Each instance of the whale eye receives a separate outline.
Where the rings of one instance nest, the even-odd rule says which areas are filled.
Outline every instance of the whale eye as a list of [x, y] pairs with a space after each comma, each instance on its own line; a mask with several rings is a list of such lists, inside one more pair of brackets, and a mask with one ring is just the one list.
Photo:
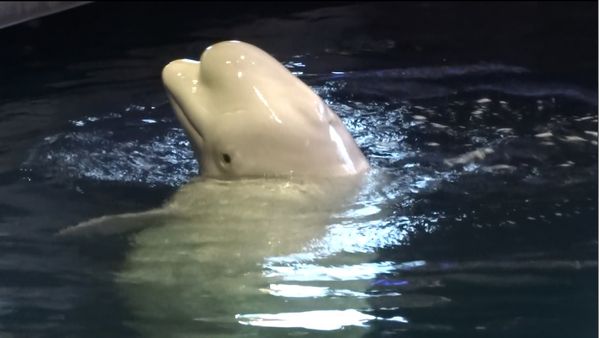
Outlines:
[[231, 158], [229, 154], [225, 153], [223, 153], [222, 156], [223, 161], [228, 164], [231, 163]]

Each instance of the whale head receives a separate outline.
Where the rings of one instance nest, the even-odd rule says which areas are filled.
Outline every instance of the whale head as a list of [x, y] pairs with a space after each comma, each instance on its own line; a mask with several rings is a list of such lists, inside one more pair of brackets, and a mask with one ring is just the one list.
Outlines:
[[200, 162], [202, 175], [217, 178], [269, 177], [297, 175], [301, 176], [336, 177], [360, 174], [368, 169], [368, 162], [337, 115], [306, 85], [269, 54], [254, 46], [240, 41], [227, 41], [212, 45], [204, 51], [199, 61], [184, 59], [171, 62], [163, 69], [162, 78], [173, 108], [189, 139]]

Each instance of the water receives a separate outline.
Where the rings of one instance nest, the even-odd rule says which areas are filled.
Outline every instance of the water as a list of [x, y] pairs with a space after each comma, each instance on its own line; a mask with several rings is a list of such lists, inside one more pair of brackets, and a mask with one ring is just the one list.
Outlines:
[[[147, 17], [136, 17], [136, 6], [124, 6], [113, 25], [99, 25], [114, 9], [91, 5], [39, 23], [1, 31], [0, 36], [14, 52], [3, 55], [0, 112], [0, 337], [282, 336], [443, 337], [597, 337], [597, 119], [596, 48], [583, 49], [576, 55], [558, 48], [586, 38], [567, 18], [589, 18], [582, 6], [556, 16], [551, 7], [495, 5], [493, 13], [508, 13], [522, 19], [508, 25], [491, 19], [481, 8], [455, 5], [346, 5], [327, 8], [270, 8], [266, 13], [248, 5], [232, 16], [209, 14], [220, 7], [211, 4], [206, 11], [179, 8], [169, 17], [166, 5], [149, 6]], [[157, 208], [200, 171], [187, 142], [168, 105], [157, 74], [170, 59], [196, 56], [211, 42], [232, 37], [247, 40], [271, 52], [312, 87], [338, 112], [375, 169], [354, 203], [321, 224], [307, 222], [289, 235], [276, 226], [248, 232], [240, 244], [208, 227], [193, 236], [184, 236], [189, 228], [182, 227], [125, 237], [64, 243], [53, 236], [58, 230], [93, 217]], [[274, 239], [302, 238], [306, 246], [282, 245], [278, 252], [256, 252], [237, 262], [232, 254], [241, 247], [267, 248], [256, 239], [264, 232]], [[483, 28], [479, 35], [451, 26], [464, 17], [506, 28]], [[74, 32], [70, 39], [57, 41], [55, 35], [67, 25], [93, 25], [96, 39], [90, 39], [90, 31]], [[262, 224], [269, 217], [238, 212], [228, 218], [231, 223]], [[202, 250], [207, 234], [214, 235], [218, 260]], [[489, 31], [507, 34], [485, 48], [477, 49]], [[279, 214], [288, 226], [303, 220]], [[533, 56], [550, 51], [554, 57], [537, 61]], [[215, 214], [227, 215], [228, 210], [211, 207]], [[159, 13], [168, 25], [155, 25]], [[251, 285], [248, 292], [238, 290], [240, 285]], [[540, 25], [545, 19], [557, 28]], [[451, 10], [456, 16], [438, 14]]]

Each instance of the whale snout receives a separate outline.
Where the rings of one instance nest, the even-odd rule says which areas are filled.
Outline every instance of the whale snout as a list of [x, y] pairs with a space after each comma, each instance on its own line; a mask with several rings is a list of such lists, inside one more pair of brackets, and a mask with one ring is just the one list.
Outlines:
[[196, 103], [193, 98], [199, 85], [199, 62], [187, 59], [179, 59], [171, 62], [164, 67], [162, 71], [162, 79], [166, 89], [168, 97], [178, 119], [191, 142], [192, 146], [198, 157], [201, 153], [205, 142], [201, 127], [202, 127], [202, 114], [203, 110], [198, 108]]
[[162, 79], [165, 86], [170, 95], [177, 97], [186, 94], [185, 92], [189, 90], [190, 86], [192, 87], [198, 85], [199, 69], [199, 62], [194, 60], [184, 59], [179, 59], [171, 62], [164, 67], [162, 71]]

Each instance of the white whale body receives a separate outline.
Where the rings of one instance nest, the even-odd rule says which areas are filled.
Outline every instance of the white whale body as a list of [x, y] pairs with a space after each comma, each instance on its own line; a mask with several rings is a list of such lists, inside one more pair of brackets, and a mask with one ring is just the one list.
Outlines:
[[[327, 287], [327, 282], [297, 282], [299, 272], [291, 266], [309, 263], [320, 256], [319, 248], [330, 224], [351, 221], [351, 217], [338, 215], [343, 210], [352, 206], [352, 199], [360, 182], [352, 182], [345, 178], [298, 182], [274, 178], [273, 179], [221, 180], [199, 180], [183, 186], [163, 211], [170, 214], [153, 215], [154, 221], [160, 218], [165, 225], [148, 228], [130, 236], [131, 247], [117, 276], [117, 283], [135, 317], [131, 324], [137, 330], [150, 337], [213, 337], [215, 332], [204, 332], [206, 323], [213, 325], [219, 334], [252, 329], [246, 326], [272, 326], [273, 321], [263, 322], [258, 318], [289, 314], [293, 318], [285, 318], [276, 325], [310, 328], [319, 324], [313, 322], [308, 326], [293, 322], [294, 315], [312, 311], [339, 311], [369, 308], [362, 298], [343, 295], [332, 301], [328, 296], [300, 295], [293, 288], [298, 285], [304, 289]], [[344, 287], [355, 293], [364, 292], [368, 285], [364, 280], [348, 280]], [[362, 326], [365, 322], [333, 317], [341, 321], [341, 326]], [[164, 325], [169, 323], [181, 323], [176, 329]], [[312, 274], [304, 272], [309, 280]]]
[[183, 60], [173, 61], [163, 69], [162, 77], [176, 114], [199, 155], [203, 175], [210, 177], [252, 177], [296, 175], [314, 177], [332, 177], [362, 174], [368, 167], [368, 163], [337, 115], [307, 86], [267, 53], [249, 44], [237, 41], [227, 41], [208, 47], [199, 61]]
[[[135, 232], [129, 236], [131, 245], [116, 281], [136, 319], [130, 323], [147, 336], [201, 336], [198, 326], [210, 324], [223, 329], [225, 334], [251, 326], [269, 326], [259, 319], [281, 313], [321, 314], [330, 310], [353, 315], [336, 324], [332, 322], [326, 327], [362, 326], [370, 316], [356, 314], [356, 308], [366, 307], [362, 298], [346, 297], [346, 302], [302, 301], [289, 302], [280, 292], [299, 286], [287, 285], [283, 274], [269, 274], [273, 260], [285, 265], [315, 258], [314, 245], [326, 235], [327, 227], [334, 222], [352, 222], [352, 215], [342, 213], [351, 207], [367, 176], [368, 162], [337, 115], [313, 91], [267, 53], [249, 44], [237, 41], [227, 41], [208, 47], [199, 61], [183, 60], [173, 61], [164, 68], [162, 76], [171, 103], [196, 153], [201, 169], [201, 176], [184, 185], [162, 208], [143, 212], [100, 217], [63, 230], [60, 234], [66, 237], [88, 236], [92, 238], [104, 235]], [[366, 287], [362, 280], [352, 284], [359, 294]], [[188, 323], [175, 329], [162, 324], [182, 322]]]
[[[163, 69], [162, 78], [175, 113], [191, 143], [201, 165], [201, 176], [205, 178], [228, 179], [277, 178], [320, 180], [334, 178], [360, 176], [369, 169], [368, 162], [339, 118], [312, 90], [271, 56], [255, 46], [239, 41], [226, 41], [208, 47], [198, 61], [184, 59], [171, 62]], [[146, 212], [100, 217], [63, 230], [60, 235], [103, 235], [137, 230], [142, 228], [164, 223], [163, 219], [187, 213], [174, 207], [181, 199], [176, 195], [162, 208]]]

